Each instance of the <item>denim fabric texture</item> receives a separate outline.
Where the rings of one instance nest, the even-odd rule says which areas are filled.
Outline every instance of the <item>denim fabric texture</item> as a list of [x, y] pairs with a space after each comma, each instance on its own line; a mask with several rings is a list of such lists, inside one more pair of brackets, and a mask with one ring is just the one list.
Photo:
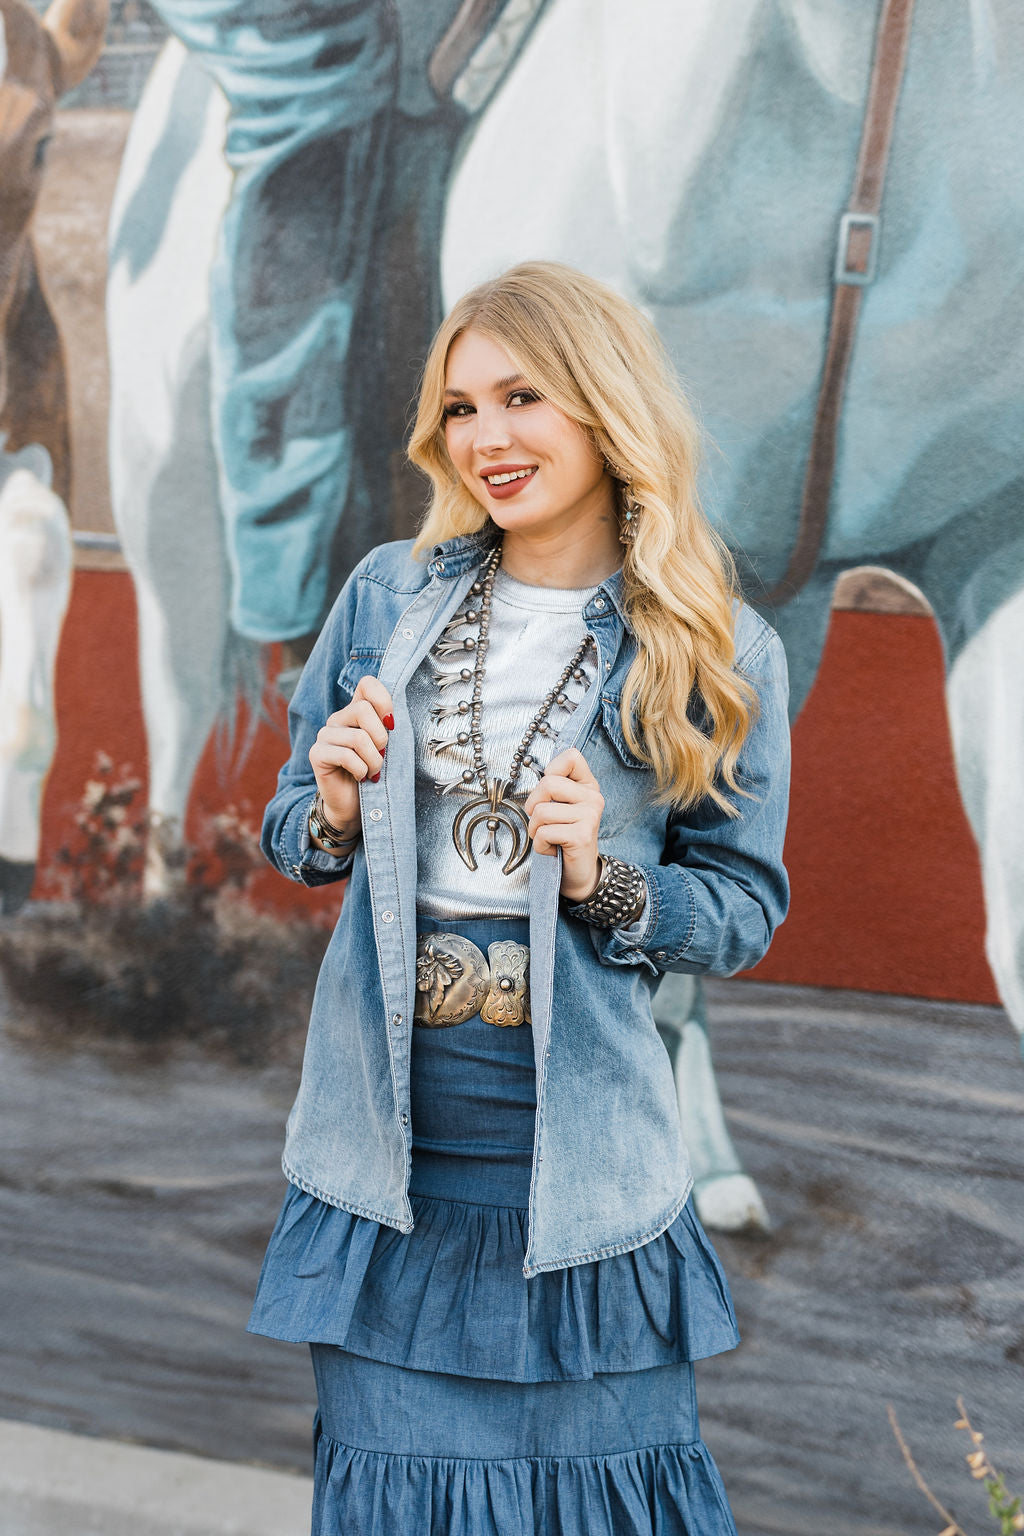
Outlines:
[[[752, 609], [739, 604], [736, 617], [737, 667], [756, 689], [760, 708], [740, 761], [740, 815], [730, 819], [708, 800], [684, 812], [657, 802], [653, 773], [626, 747], [619, 714], [621, 690], [635, 650], [617, 571], [602, 584], [583, 610], [599, 655], [598, 682], [561, 731], [557, 747], [579, 746], [596, 776], [605, 800], [600, 847], [643, 867], [651, 896], [641, 934], [596, 929], [568, 915], [559, 899], [561, 858], [530, 853], [530, 987], [537, 1096], [524, 1276], [634, 1250], [660, 1235], [679, 1214], [693, 1185], [670, 1063], [652, 1017], [651, 998], [665, 971], [731, 974], [759, 961], [788, 906], [788, 883], [782, 860], [789, 782], [786, 658], [776, 634]], [[333, 607], [290, 702], [291, 755], [265, 814], [262, 848], [283, 874], [310, 886], [348, 876], [349, 887], [318, 978], [300, 1088], [288, 1122], [283, 1168], [291, 1182], [328, 1203], [407, 1232], [412, 1230], [410, 1044], [415, 988], [416, 904], [415, 745], [404, 692], [412, 673], [461, 603], [494, 541], [493, 529], [438, 545], [427, 562], [413, 559], [409, 540], [379, 546], [356, 567]], [[361, 675], [375, 673], [392, 694], [395, 722], [379, 782], [360, 785], [363, 840], [344, 862], [310, 846], [307, 823], [315, 788], [308, 752], [327, 717], [348, 702]]]
[[[498, 1029], [476, 1015], [455, 1028], [414, 1029], [411, 1068], [413, 1142], [410, 1187], [415, 1229], [406, 1234], [325, 1203], [290, 1184], [264, 1260], [248, 1330], [287, 1340], [334, 1344], [351, 1353], [416, 1370], [503, 1381], [586, 1380], [600, 1373], [633, 1371], [701, 1358], [736, 1347], [739, 1337], [728, 1282], [689, 1199], [664, 1233], [636, 1250], [524, 1278], [523, 1274], [536, 1102], [533, 1040], [529, 1024]], [[525, 919], [463, 920], [451, 927], [483, 949], [499, 938], [525, 942], [529, 931]], [[437, 925], [420, 918], [421, 932]]]

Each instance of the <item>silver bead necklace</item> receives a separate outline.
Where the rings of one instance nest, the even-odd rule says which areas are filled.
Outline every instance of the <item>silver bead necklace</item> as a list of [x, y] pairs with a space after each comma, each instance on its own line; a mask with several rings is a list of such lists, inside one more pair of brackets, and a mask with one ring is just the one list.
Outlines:
[[473, 668], [464, 667], [452, 675], [435, 674], [435, 682], [440, 689], [455, 681], [473, 682], [471, 699], [452, 706], [442, 705], [434, 712], [437, 719], [456, 714], [467, 716], [467, 728], [449, 741], [435, 738], [428, 744], [437, 753], [453, 747], [471, 745], [474, 765], [442, 790], [446, 793], [478, 783], [480, 791], [462, 806], [453, 821], [452, 836], [457, 853], [472, 872], [479, 867], [472, 843], [478, 827], [484, 825], [488, 835], [484, 853], [497, 856], [497, 833], [503, 826], [512, 836], [512, 849], [501, 869], [508, 876], [527, 859], [530, 849], [528, 818], [514, 796], [521, 769], [535, 764], [530, 749], [536, 735], [549, 736], [552, 730], [548, 717], [554, 706], [570, 707], [564, 689], [570, 678], [588, 688], [590, 682], [580, 665], [595, 639], [588, 633], [541, 704], [514, 752], [507, 777], [488, 779], [481, 728], [482, 692], [489, 638], [493, 584], [503, 551], [500, 542], [489, 556], [482, 576], [472, 583], [466, 608], [450, 621], [445, 632], [476, 623], [477, 635], [458, 640], [442, 640], [434, 649], [441, 658], [462, 652], [473, 653]]

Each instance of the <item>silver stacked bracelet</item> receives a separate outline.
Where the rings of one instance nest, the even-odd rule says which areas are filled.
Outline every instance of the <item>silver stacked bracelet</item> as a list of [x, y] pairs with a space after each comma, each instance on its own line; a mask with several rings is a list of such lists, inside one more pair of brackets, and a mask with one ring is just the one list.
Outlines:
[[362, 829], [357, 829], [355, 833], [350, 833], [332, 825], [326, 816], [321, 793], [318, 790], [309, 814], [308, 823], [311, 836], [323, 845], [324, 850], [329, 852], [336, 857], [346, 857], [359, 841]]
[[568, 913], [594, 926], [611, 928], [628, 926], [639, 917], [645, 906], [647, 897], [647, 885], [642, 870], [637, 866], [605, 854], [599, 854], [602, 867], [597, 887], [586, 901], [567, 904]]

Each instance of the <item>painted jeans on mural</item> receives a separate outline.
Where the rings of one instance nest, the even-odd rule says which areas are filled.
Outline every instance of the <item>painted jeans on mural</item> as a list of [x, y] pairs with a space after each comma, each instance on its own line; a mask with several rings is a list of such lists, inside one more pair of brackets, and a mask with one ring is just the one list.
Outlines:
[[[390, 0], [201, 0], [156, 0], [160, 16], [211, 73], [228, 101], [229, 113], [225, 152], [233, 179], [210, 279], [213, 423], [232, 582], [232, 623], [239, 632], [258, 640], [286, 640], [316, 631], [325, 616], [339, 566], [343, 573], [380, 533], [381, 474], [366, 470], [358, 418], [367, 406], [348, 385], [355, 352], [362, 359], [356, 332], [374, 298], [366, 292], [389, 202], [422, 226], [410, 243], [410, 260], [423, 256], [422, 282], [413, 284], [424, 311], [410, 328], [426, 342], [440, 317], [436, 257], [443, 186], [462, 121], [458, 114], [423, 128], [440, 107], [426, 83], [426, 56], [459, 7], [456, 0], [430, 0], [417, 8], [415, 33], [400, 37], [400, 13]], [[341, 519], [355, 520], [340, 557], [334, 547]], [[403, 165], [395, 164], [394, 136], [401, 140]], [[362, 395], [376, 391], [360, 369]]]
[[[622, 607], [621, 571], [604, 581], [583, 612], [598, 649], [600, 680], [566, 725], [564, 746], [579, 745], [602, 789], [602, 849], [643, 866], [651, 892], [647, 926], [634, 938], [567, 918], [559, 903], [560, 860], [530, 853], [531, 1002], [538, 1099], [524, 1274], [530, 1275], [625, 1252], [654, 1239], [678, 1216], [692, 1185], [671, 1065], [652, 1016], [651, 1001], [663, 972], [730, 974], [757, 963], [788, 907], [789, 887], [782, 860], [789, 782], [788, 684], [784, 652], [774, 631], [748, 606], [737, 615], [737, 666], [756, 689], [760, 709], [739, 764], [742, 815], [733, 819], [705, 800], [683, 813], [655, 803], [653, 773], [630, 753], [623, 736], [618, 701], [636, 647]], [[413, 733], [404, 693], [412, 674], [468, 591], [494, 536], [486, 532], [437, 546], [429, 565], [411, 558], [409, 541], [380, 546], [363, 560], [346, 583], [312, 652], [290, 706], [292, 753], [265, 814], [262, 845], [283, 873], [310, 886], [349, 875], [349, 887], [319, 975], [299, 1092], [288, 1121], [283, 1167], [290, 1181], [320, 1199], [406, 1232], [410, 1231], [410, 1032], [415, 994], [416, 890]], [[360, 784], [363, 841], [351, 859], [342, 861], [309, 846], [307, 823], [315, 787], [308, 752], [323, 721], [348, 701], [361, 675], [376, 673], [393, 696], [395, 724], [380, 781]]]

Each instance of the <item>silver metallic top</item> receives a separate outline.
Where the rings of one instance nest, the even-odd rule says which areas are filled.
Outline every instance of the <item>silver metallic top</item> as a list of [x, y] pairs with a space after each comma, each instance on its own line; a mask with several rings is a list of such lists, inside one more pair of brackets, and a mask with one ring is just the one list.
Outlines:
[[[528, 914], [528, 862], [505, 875], [502, 866], [511, 850], [511, 834], [503, 827], [496, 832], [498, 856], [486, 854], [482, 838], [477, 846], [478, 868], [472, 872], [456, 850], [451, 830], [458, 810], [481, 791], [478, 784], [462, 785], [462, 774], [473, 762], [471, 746], [456, 741], [467, 725], [457, 706], [471, 698], [473, 655], [438, 657], [436, 647], [420, 664], [409, 685], [407, 699], [416, 735], [417, 911], [440, 920], [482, 916], [522, 917]], [[481, 698], [481, 726], [488, 777], [507, 777], [525, 729], [588, 630], [582, 612], [598, 588], [556, 589], [521, 583], [499, 567], [494, 580], [489, 646]], [[530, 750], [535, 763], [523, 767], [517, 785], [518, 794], [525, 799], [558, 748], [557, 733], [596, 678], [596, 653], [591, 647], [581, 663], [582, 678], [565, 684], [566, 705], [553, 707], [550, 714], [551, 733], [536, 736]], [[454, 635], [476, 633], [469, 624]]]

